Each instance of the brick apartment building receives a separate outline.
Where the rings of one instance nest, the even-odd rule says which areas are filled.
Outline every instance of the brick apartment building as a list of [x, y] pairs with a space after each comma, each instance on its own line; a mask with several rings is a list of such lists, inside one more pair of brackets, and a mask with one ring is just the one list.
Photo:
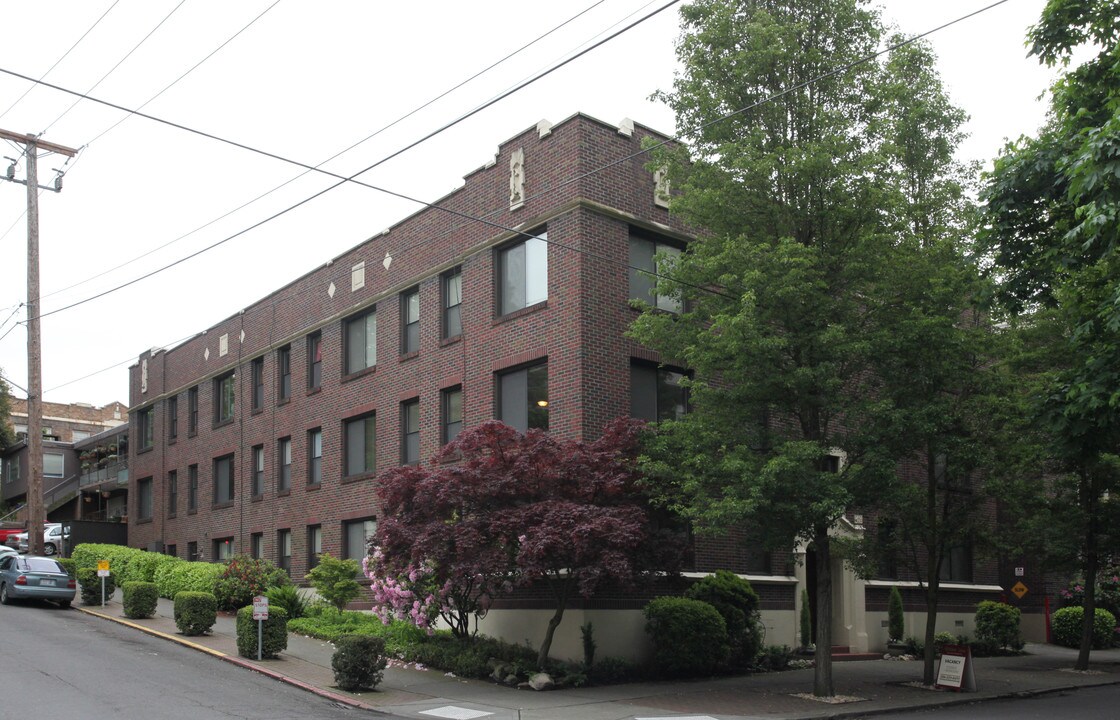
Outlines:
[[[683, 411], [686, 402], [672, 369], [658, 366], [658, 357], [623, 337], [636, 312], [628, 302], [635, 293], [673, 310], [667, 299], [648, 298], [649, 281], [627, 266], [653, 269], [653, 253], [683, 246], [690, 236], [666, 208], [665, 190], [640, 153], [643, 139], [664, 137], [626, 120], [618, 128], [577, 114], [554, 126], [544, 121], [502, 144], [494, 161], [467, 175], [462, 187], [426, 208], [174, 348], [144, 352], [130, 369], [129, 544], [193, 559], [216, 560], [239, 551], [271, 559], [300, 579], [319, 553], [360, 558], [379, 517], [374, 480], [377, 472], [401, 463], [424, 462], [462, 428], [496, 417], [517, 428], [542, 427], [563, 437], [594, 439], [609, 420], [627, 414], [654, 419]], [[763, 557], [726, 543], [697, 545], [692, 571], [702, 573], [724, 568], [746, 574], [761, 594], [770, 643], [795, 645], [796, 608], [805, 570], [790, 553]], [[570, 631], [594, 616], [599, 645], [606, 654], [639, 655], [642, 639], [641, 598], [596, 598], [571, 610], [562, 627]], [[868, 587], [838, 565], [838, 639], [859, 649], [886, 643], [875, 613], [867, 613]], [[551, 610], [531, 604], [491, 612], [481, 630], [519, 642], [538, 637]], [[560, 656], [580, 657], [578, 632], [557, 638], [553, 651]]]

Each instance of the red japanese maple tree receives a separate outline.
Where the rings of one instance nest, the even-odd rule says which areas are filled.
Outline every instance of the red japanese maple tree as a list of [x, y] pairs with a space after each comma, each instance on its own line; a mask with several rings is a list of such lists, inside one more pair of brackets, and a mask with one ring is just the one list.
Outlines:
[[626, 588], [651, 572], [676, 572], [684, 545], [684, 535], [671, 529], [656, 529], [635, 465], [641, 422], [621, 419], [609, 424], [602, 437], [590, 443], [560, 440], [535, 429], [523, 434], [495, 420], [462, 432], [427, 468], [399, 467], [381, 474], [379, 492], [385, 516], [377, 532], [383, 566], [400, 574], [410, 568], [428, 568], [436, 586], [445, 591], [440, 607], [456, 634], [465, 636], [469, 614], [484, 615], [492, 597], [511, 591], [513, 587], [543, 582], [551, 591], [556, 606], [539, 650], [538, 664], [544, 667], [555, 631], [574, 592], [588, 598], [603, 584]]

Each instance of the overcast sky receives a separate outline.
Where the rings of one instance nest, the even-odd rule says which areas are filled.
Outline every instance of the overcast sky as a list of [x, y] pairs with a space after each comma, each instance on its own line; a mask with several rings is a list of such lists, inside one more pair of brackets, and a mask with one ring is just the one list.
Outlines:
[[[665, 5], [667, 0], [506, 1], [242, 0], [56, 0], [10, 5], [8, 29], [0, 48], [0, 128], [19, 133], [43, 133], [43, 140], [83, 150], [67, 167], [63, 191], [40, 196], [43, 386], [48, 402], [128, 403], [128, 366], [146, 348], [174, 346], [420, 209], [418, 204], [350, 183], [157, 275], [66, 310], [62, 308], [115, 288], [239, 233], [336, 182], [290, 164], [86, 100], [11, 76], [14, 72], [134, 110], [171, 85], [141, 110], [158, 118], [308, 165], [316, 165], [371, 135], [377, 135], [323, 167], [346, 176], [366, 168], [576, 52]], [[463, 176], [491, 159], [499, 143], [544, 119], [556, 122], [580, 111], [614, 124], [626, 117], [667, 133], [675, 129], [670, 111], [648, 99], [651, 92], [672, 86], [679, 23], [676, 4], [544, 78], [361, 176], [363, 181], [422, 201], [435, 201], [459, 185]], [[1035, 132], [1046, 108], [1037, 99], [1053, 76], [1025, 56], [1025, 30], [1036, 21], [1045, 0], [1010, 0], [931, 36], [950, 95], [972, 118], [962, 158], [990, 161], [1007, 138]], [[0, 182], [0, 371], [17, 386], [27, 387], [26, 319], [26, 192], [22, 185]], [[921, 33], [992, 4], [992, 0], [881, 0], [884, 15], [908, 35]], [[550, 35], [454, 92], [390, 127], [392, 123], [566, 21]], [[48, 185], [66, 158], [53, 155], [39, 160], [40, 182]], [[3, 156], [16, 157], [20, 149], [0, 141]], [[236, 209], [288, 181], [284, 187], [234, 213]]]

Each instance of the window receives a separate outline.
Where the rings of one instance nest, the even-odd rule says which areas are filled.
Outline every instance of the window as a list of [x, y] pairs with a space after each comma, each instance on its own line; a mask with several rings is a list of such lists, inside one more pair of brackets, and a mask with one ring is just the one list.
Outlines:
[[264, 557], [263, 533], [251, 533], [250, 540], [250, 553], [252, 558], [257, 559], [263, 559]]
[[642, 419], [652, 422], [681, 419], [688, 410], [688, 393], [686, 388], [681, 386], [680, 381], [686, 376], [681, 371], [648, 364], [632, 362], [630, 369], [631, 391], [631, 417]]
[[264, 480], [265, 466], [264, 445], [257, 445], [252, 448], [253, 465], [251, 489], [251, 496], [255, 498], [263, 496], [264, 492]]
[[172, 443], [176, 441], [178, 433], [178, 405], [177, 396], [173, 396], [168, 399], [168, 442]]
[[442, 330], [444, 338], [452, 338], [462, 334], [462, 319], [461, 315], [462, 295], [462, 273], [461, 268], [456, 268], [443, 276], [441, 280], [442, 290], [443, 316], [443, 326]]
[[321, 333], [317, 332], [308, 336], [307, 342], [308, 360], [308, 372], [307, 385], [309, 390], [317, 390], [321, 387], [322, 371], [322, 338]]
[[137, 427], [139, 439], [139, 450], [144, 450], [152, 448], [154, 444], [154, 427], [153, 408], [149, 406], [138, 411], [137, 416]]
[[277, 531], [277, 566], [290, 574], [291, 572], [291, 531], [287, 529]]
[[343, 522], [343, 538], [344, 542], [343, 555], [345, 559], [352, 559], [360, 562], [366, 556], [368, 541], [375, 534], [377, 527], [376, 521], [371, 518]]
[[322, 477], [322, 434], [321, 429], [316, 428], [308, 432], [308, 485], [320, 485]]
[[168, 517], [175, 517], [177, 514], [178, 500], [177, 471], [172, 470], [168, 472]]
[[420, 297], [419, 288], [415, 287], [401, 294], [401, 321], [402, 325], [401, 336], [401, 349], [402, 355], [419, 351], [420, 332], [419, 322], [420, 316]]
[[345, 421], [345, 476], [353, 476], [373, 472], [375, 468], [375, 415], [371, 414], [363, 417]]
[[376, 365], [376, 340], [377, 334], [376, 311], [371, 310], [363, 314], [349, 318], [344, 321], [344, 336], [346, 345], [344, 374], [352, 374], [366, 369]]
[[188, 391], [188, 433], [192, 436], [196, 434], [198, 429], [198, 386], [193, 386]]
[[523, 433], [532, 428], [549, 430], [548, 414], [549, 410], [547, 364], [543, 363], [504, 373], [499, 376], [499, 420]]
[[252, 399], [251, 408], [254, 412], [262, 409], [264, 404], [264, 357], [253, 359], [251, 366]]
[[500, 316], [548, 300], [547, 233], [542, 233], [538, 236], [499, 251], [498, 265], [499, 269], [499, 298]]
[[308, 569], [316, 567], [322, 552], [322, 530], [320, 525], [308, 526], [307, 533], [308, 563]]
[[213, 491], [213, 503], [217, 505], [232, 503], [234, 496], [234, 455], [228, 455], [214, 460]]
[[192, 513], [197, 511], [198, 499], [198, 465], [190, 465], [188, 468], [188, 512]]
[[441, 444], [445, 445], [455, 439], [461, 430], [462, 426], [462, 387], [455, 387], [443, 391], [441, 401], [442, 426], [441, 431]]
[[232, 537], [218, 538], [213, 540], [212, 557], [215, 562], [227, 562], [232, 559], [234, 552], [234, 541]]
[[972, 564], [971, 543], [967, 540], [948, 549], [942, 561], [940, 579], [945, 582], [959, 582], [968, 583], [972, 582]]
[[19, 481], [20, 477], [20, 463], [18, 455], [13, 455], [4, 460], [6, 471], [4, 478], [5, 482], [12, 483]]
[[51, 453], [43, 453], [43, 477], [48, 478], [62, 478], [65, 474], [65, 459], [63, 455]]
[[167, 544], [163, 553], [171, 557], [177, 557], [177, 544]]
[[[655, 291], [658, 278], [651, 274], [670, 272], [681, 252], [680, 248], [631, 233], [629, 241], [629, 282], [630, 298], [648, 303], [659, 309], [679, 313], [681, 309], [680, 299], [671, 296], [657, 295]], [[658, 254], [662, 255], [660, 261], [656, 258]]]
[[292, 457], [291, 438], [283, 438], [278, 441], [278, 468], [277, 491], [282, 493], [290, 491], [291, 485], [291, 467]]
[[402, 464], [414, 464], [419, 463], [420, 446], [419, 441], [419, 400], [411, 400], [401, 404], [401, 425], [402, 429], [401, 458]]
[[235, 392], [233, 372], [229, 372], [214, 379], [214, 423], [219, 424], [228, 422], [233, 420]]
[[278, 349], [277, 354], [278, 380], [278, 401], [283, 403], [291, 399], [291, 350], [290, 346], [285, 346]]
[[78, 442], [87, 439], [91, 437], [91, 433], [87, 431], [73, 430], [72, 433], [72, 442]]
[[152, 518], [152, 477], [140, 479], [137, 484], [137, 518], [141, 521], [150, 521]]
[[195, 541], [189, 541], [187, 547], [187, 561], [195, 561], [202, 560], [198, 552], [198, 543]]

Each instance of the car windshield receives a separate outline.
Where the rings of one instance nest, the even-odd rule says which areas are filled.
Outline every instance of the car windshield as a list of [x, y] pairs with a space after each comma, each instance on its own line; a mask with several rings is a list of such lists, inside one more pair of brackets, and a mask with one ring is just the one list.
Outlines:
[[63, 573], [66, 572], [59, 563], [51, 559], [34, 557], [35, 558], [26, 558], [24, 561], [25, 569], [32, 572]]

